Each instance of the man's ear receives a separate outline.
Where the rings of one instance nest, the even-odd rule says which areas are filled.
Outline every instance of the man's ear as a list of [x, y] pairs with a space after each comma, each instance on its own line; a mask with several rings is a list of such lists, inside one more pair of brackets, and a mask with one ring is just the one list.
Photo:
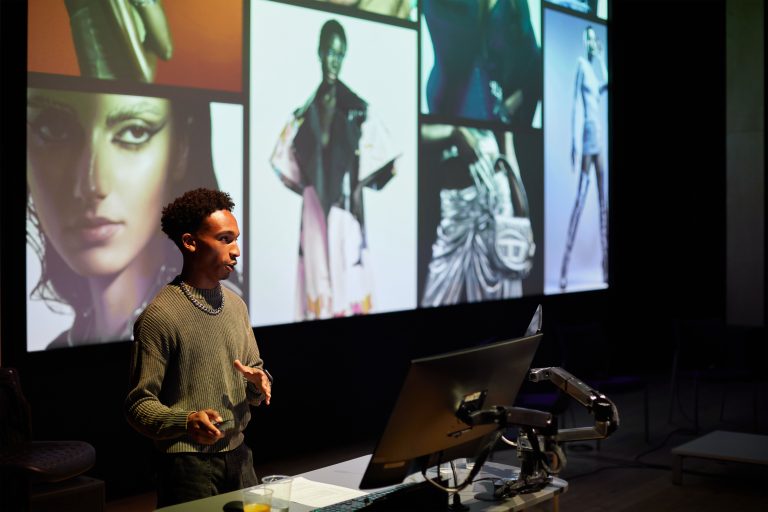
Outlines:
[[196, 240], [194, 236], [190, 233], [184, 233], [181, 238], [182, 245], [187, 251], [191, 252], [195, 252], [196, 248]]

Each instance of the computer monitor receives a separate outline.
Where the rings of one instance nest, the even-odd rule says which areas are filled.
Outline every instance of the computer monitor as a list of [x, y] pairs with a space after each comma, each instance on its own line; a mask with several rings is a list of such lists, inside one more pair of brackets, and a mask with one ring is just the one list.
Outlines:
[[412, 360], [405, 379], [384, 431], [379, 440], [360, 483], [361, 490], [400, 484], [409, 474], [462, 457], [475, 457], [497, 432], [498, 425], [480, 425], [471, 427], [457, 418], [456, 413], [462, 403], [472, 402], [472, 407], [484, 409], [499, 406], [512, 406], [520, 387], [528, 372], [535, 353], [543, 335], [540, 331], [540, 306], [531, 323], [533, 334], [458, 351]]

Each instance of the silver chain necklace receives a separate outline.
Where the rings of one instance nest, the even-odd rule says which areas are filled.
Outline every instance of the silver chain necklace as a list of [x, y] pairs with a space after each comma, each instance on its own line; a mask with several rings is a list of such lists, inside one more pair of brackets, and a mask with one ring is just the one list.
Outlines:
[[196, 298], [192, 294], [187, 285], [184, 281], [180, 281], [180, 287], [185, 296], [199, 309], [206, 313], [210, 315], [218, 315], [223, 310], [224, 304], [224, 295], [220, 284], [218, 288], [221, 296], [221, 301], [220, 306], [214, 309], [209, 306], [202, 303]]

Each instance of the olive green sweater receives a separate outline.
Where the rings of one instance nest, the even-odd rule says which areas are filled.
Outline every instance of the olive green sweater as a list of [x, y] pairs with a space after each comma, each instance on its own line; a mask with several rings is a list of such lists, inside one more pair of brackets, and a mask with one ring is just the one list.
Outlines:
[[[179, 277], [163, 288], [138, 318], [134, 326], [134, 340], [132, 344], [131, 389], [125, 401], [125, 413], [129, 423], [138, 431], [154, 440], [156, 447], [163, 453], [196, 452], [214, 453], [232, 450], [242, 443], [244, 430], [251, 418], [249, 404], [258, 404], [262, 397], [257, 387], [250, 383], [234, 368], [233, 361], [238, 358], [245, 366], [259, 367], [263, 365], [250, 323], [246, 305], [238, 295], [222, 285], [225, 305], [219, 315], [210, 315], [197, 307], [182, 293]], [[224, 420], [234, 420], [234, 426], [224, 431], [225, 437], [214, 445], [206, 446], [193, 442], [186, 434], [187, 417], [190, 413], [207, 408], [217, 410]], [[200, 302], [215, 308], [221, 303], [218, 289], [206, 290], [187, 287]]]

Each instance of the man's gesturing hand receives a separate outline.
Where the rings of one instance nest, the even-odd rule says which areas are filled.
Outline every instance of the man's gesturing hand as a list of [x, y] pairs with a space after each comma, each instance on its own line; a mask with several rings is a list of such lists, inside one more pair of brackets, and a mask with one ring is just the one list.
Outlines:
[[234, 363], [235, 368], [250, 382], [254, 384], [261, 392], [264, 396], [264, 402], [269, 405], [271, 398], [271, 384], [269, 379], [265, 372], [259, 368], [254, 368], [243, 365], [239, 360], [235, 360]]
[[192, 440], [198, 443], [206, 445], [211, 445], [224, 437], [223, 433], [213, 425], [213, 422], [220, 422], [222, 419], [218, 412], [212, 409], [204, 409], [190, 414], [187, 419], [187, 433]]

